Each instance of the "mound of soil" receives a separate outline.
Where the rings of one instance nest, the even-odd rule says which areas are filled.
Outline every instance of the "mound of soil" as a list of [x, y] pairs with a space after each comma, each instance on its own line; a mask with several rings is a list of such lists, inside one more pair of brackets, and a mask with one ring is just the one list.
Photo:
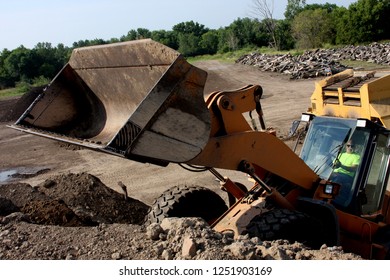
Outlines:
[[0, 198], [0, 216], [6, 216], [12, 213], [17, 212], [21, 209], [15, 205], [11, 200], [1, 197]]
[[319, 250], [311, 250], [299, 243], [291, 244], [284, 240], [264, 241], [246, 236], [241, 236], [236, 240], [231, 236], [214, 231], [202, 218], [165, 218], [161, 224], [153, 223], [147, 226], [142, 223], [149, 207], [141, 202], [119, 193], [107, 187], [96, 177], [86, 173], [53, 176], [35, 187], [21, 183], [0, 185], [0, 259], [157, 259], [174, 260], [229, 259], [362, 259], [357, 255], [344, 253], [341, 247], [323, 247]]
[[39, 185], [39, 189], [52, 198], [61, 199], [70, 207], [74, 210], [79, 217], [85, 218], [90, 217], [94, 223], [117, 223], [140, 224], [142, 223], [149, 207], [145, 204], [139, 201], [126, 196], [125, 194], [121, 194], [107, 187], [96, 177], [86, 173], [71, 174], [55, 176]]
[[7, 199], [13, 203], [13, 204], [19, 208], [23, 207], [30, 202], [35, 201], [40, 201], [49, 200], [50, 198], [40, 191], [37, 188], [25, 183], [15, 183], [11, 184], [0, 185], [0, 197]]
[[10, 99], [4, 104], [5, 109], [0, 111], [3, 111], [3, 114], [0, 114], [0, 122], [12, 122], [16, 121], [20, 117], [36, 98], [43, 90], [46, 86], [45, 84], [45, 86], [35, 87], [33, 88], [29, 91], [21, 96], [20, 98]]
[[59, 200], [37, 200], [27, 203], [21, 210], [21, 212], [25, 213], [32, 223], [50, 225], [73, 226], [81, 226], [89, 224], [89, 220], [84, 221], [73, 212], [63, 201]]
[[299, 243], [291, 244], [284, 240], [264, 241], [246, 236], [241, 236], [236, 240], [231, 236], [214, 231], [202, 218], [165, 218], [161, 224], [153, 223], [146, 227], [142, 223], [149, 207], [141, 202], [114, 191], [106, 186], [96, 177], [86, 173], [72, 174], [55, 176], [34, 187], [21, 183], [4, 185], [0, 185], [0, 259], [157, 259], [174, 260], [231, 259], [362, 259], [357, 255], [344, 253], [341, 247], [323, 247], [319, 250], [311, 250]]
[[[31, 222], [39, 224], [69, 226], [85, 226], [96, 225], [100, 223], [115, 223], [138, 224], [142, 223], [149, 207], [145, 204], [139, 201], [118, 193], [104, 185], [97, 177], [85, 173], [75, 174], [71, 174], [55, 176], [34, 187], [21, 183], [4, 185], [0, 186], [0, 197], [10, 202], [14, 205], [14, 212], [19, 210], [28, 216]], [[12, 206], [9, 206], [4, 213], [9, 214]], [[6, 203], [0, 201], [1, 205]]]

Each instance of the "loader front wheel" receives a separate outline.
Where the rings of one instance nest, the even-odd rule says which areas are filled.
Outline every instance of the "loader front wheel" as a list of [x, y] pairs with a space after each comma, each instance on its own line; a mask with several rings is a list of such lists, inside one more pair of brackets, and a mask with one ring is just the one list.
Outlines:
[[176, 186], [166, 191], [154, 201], [145, 218], [145, 225], [148, 225], [152, 223], [160, 223], [164, 218], [171, 217], [200, 217], [207, 221], [210, 224], [224, 213], [228, 209], [224, 200], [217, 194], [211, 190], [200, 186]]
[[323, 243], [321, 239], [321, 226], [319, 222], [313, 219], [304, 213], [296, 211], [292, 211], [287, 209], [275, 209], [255, 217], [251, 220], [243, 234], [247, 234], [251, 237], [258, 237], [262, 240], [273, 240], [282, 239], [287, 240], [292, 243], [296, 241], [304, 244], [314, 249], [320, 247]]

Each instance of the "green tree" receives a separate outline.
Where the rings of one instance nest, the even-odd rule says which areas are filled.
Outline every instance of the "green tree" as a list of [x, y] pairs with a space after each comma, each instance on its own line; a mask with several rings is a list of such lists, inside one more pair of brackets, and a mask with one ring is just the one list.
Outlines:
[[138, 35], [137, 31], [133, 29], [132, 29], [130, 30], [129, 30], [127, 34], [122, 36], [121, 35], [120, 41], [124, 42], [125, 41], [129, 41], [136, 40]]
[[65, 65], [69, 59], [72, 51], [72, 49], [68, 47], [61, 43], [59, 43], [55, 49], [54, 51], [55, 53], [55, 58], [61, 67]]
[[198, 55], [203, 54], [201, 50], [200, 43], [200, 38], [196, 36], [197, 35], [191, 33], [189, 34], [179, 33], [178, 38], [179, 47], [178, 51], [185, 56], [194, 56]]
[[193, 56], [198, 55], [206, 53], [205, 52], [200, 43], [203, 34], [207, 33], [210, 30], [203, 25], [192, 21], [188, 21], [190, 22], [185, 22], [177, 24], [178, 25], [173, 26], [173, 31], [178, 40], [178, 51], [185, 56]]
[[7, 77], [7, 79], [10, 85], [14, 86], [16, 82], [23, 80], [26, 76], [29, 71], [28, 67], [29, 65], [28, 60], [29, 62], [29, 50], [24, 47], [25, 46], [21, 46], [15, 49], [5, 58], [4, 63], [4, 73]]
[[289, 50], [294, 48], [295, 46], [295, 39], [292, 34], [291, 28], [291, 24], [289, 20], [285, 19], [286, 20], [280, 20], [277, 22], [276, 35], [277, 40], [279, 43], [279, 48], [282, 50]]
[[152, 33], [149, 29], [143, 28], [137, 28], [137, 30], [133, 29], [129, 30], [127, 34], [123, 36], [121, 36], [120, 41], [129, 41], [143, 39], [150, 38], [152, 37]]
[[377, 28], [378, 35], [377, 40], [382, 40], [389, 39], [390, 37], [390, 22], [388, 19], [388, 17], [390, 13], [390, 0], [384, 0], [380, 1], [381, 5], [381, 8], [378, 15]]
[[97, 39], [89, 40], [80, 40], [76, 42], [73, 43], [73, 48], [77, 48], [89, 46], [100, 45], [104, 44], [108, 44], [109, 42], [102, 39], [96, 38]]
[[152, 35], [151, 31], [145, 28], [138, 28], [137, 31], [137, 35], [138, 33], [137, 39], [142, 39], [151, 38], [151, 33]]
[[218, 52], [223, 53], [240, 49], [241, 48], [245, 46], [240, 46], [240, 38], [239, 34], [236, 34], [233, 29], [229, 27], [224, 27], [226, 28], [220, 28], [218, 31]]
[[227, 52], [232, 50], [228, 42], [229, 41], [228, 38], [231, 33], [232, 35], [232, 31], [227, 28], [220, 28], [218, 31], [218, 52], [223, 53]]
[[200, 45], [203, 50], [208, 54], [214, 54], [218, 52], [219, 39], [218, 32], [217, 30], [209, 30], [209, 31], [203, 34], [201, 38]]
[[178, 49], [178, 41], [177, 36], [175, 36], [174, 32], [170, 31], [162, 30], [158, 30], [156, 31], [152, 31], [151, 36], [152, 39], [165, 45], [174, 49]]
[[110, 39], [108, 43], [117, 43], [121, 41], [119, 40], [121, 39], [117, 38], [114, 37]]
[[284, 15], [287, 20], [293, 20], [297, 14], [298, 15], [303, 10], [306, 4], [306, 0], [288, 0], [287, 3], [286, 9]]
[[[46, 43], [38, 43], [33, 49], [29, 51], [28, 60], [29, 64], [33, 70], [26, 73], [27, 82], [31, 82], [38, 77], [41, 77], [50, 79], [54, 77], [67, 62], [70, 54], [70, 49], [66, 48], [63, 44], [58, 44], [57, 47], [53, 47], [50, 43], [44, 42]], [[89, 41], [93, 44], [99, 44], [102, 42], [106, 42], [100, 39], [96, 39], [92, 41]]]
[[209, 31], [209, 29], [207, 28], [202, 24], [192, 21], [187, 21], [189, 22], [185, 22], [179, 23], [173, 26], [172, 30], [178, 34], [192, 34], [196, 36], [200, 37], [205, 33]]
[[328, 13], [332, 13], [335, 10], [339, 8], [336, 4], [324, 3], [326, 4], [310, 4], [304, 5], [304, 6], [301, 10], [301, 11], [306, 10], [310, 10], [323, 9], [327, 11]]
[[277, 30], [277, 22], [278, 21], [273, 18], [273, 12], [274, 2], [273, 0], [269, 2], [268, 0], [253, 0], [252, 14], [255, 16], [253, 17], [259, 19], [265, 27], [267, 31], [269, 38], [269, 44], [270, 46], [279, 50], [280, 48], [280, 43], [279, 43], [277, 35], [276, 36]]
[[390, 24], [388, 20], [388, 15], [390, 12], [390, 0], [359, 0], [356, 2], [351, 4], [348, 9], [343, 12], [337, 23], [337, 29], [336, 42], [340, 44], [355, 44], [376, 41], [390, 38]]
[[332, 25], [331, 19], [327, 11], [323, 9], [317, 9], [315, 10], [307, 10], [303, 11], [297, 15], [295, 17], [292, 24], [292, 30], [295, 37], [297, 41], [297, 47], [301, 49], [313, 48], [317, 48], [323, 46], [323, 44], [329, 42], [332, 29]]
[[12, 51], [4, 50], [0, 56], [0, 87], [2, 88], [15, 86], [17, 82], [32, 83], [40, 77], [40, 80], [47, 79], [52, 79], [68, 60], [71, 49], [66, 47], [62, 44], [60, 44], [55, 48], [49, 43], [38, 43], [32, 50], [28, 49], [22, 46]]
[[12, 52], [7, 49], [3, 49], [3, 50], [0, 54], [0, 89], [3, 89], [11, 86], [13, 83], [12, 79], [10, 79], [5, 67], [6, 62], [5, 61], [7, 58], [11, 53]]
[[256, 19], [244, 18], [238, 18], [231, 24], [227, 28], [232, 31], [233, 36], [237, 41], [237, 47], [240, 48], [250, 46], [261, 46], [268, 45], [270, 38], [268, 34], [266, 25], [264, 21], [260, 22]]
[[58, 69], [57, 65], [57, 61], [55, 55], [55, 51], [52, 47], [51, 43], [38, 43], [30, 52], [29, 59], [30, 59], [29, 63], [35, 66], [33, 72], [27, 74], [29, 81], [36, 77], [42, 76], [47, 77], [51, 77], [55, 74], [55, 70]]

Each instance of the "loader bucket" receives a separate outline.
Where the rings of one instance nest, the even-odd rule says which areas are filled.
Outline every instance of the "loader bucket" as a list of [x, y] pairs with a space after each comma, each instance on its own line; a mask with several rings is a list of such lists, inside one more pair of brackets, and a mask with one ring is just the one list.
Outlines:
[[74, 50], [69, 61], [53, 80], [12, 127], [30, 133], [115, 154], [143, 162], [149, 162], [165, 165], [169, 162], [186, 162], [200, 153], [208, 141], [210, 128], [210, 116], [204, 100], [203, 90], [207, 76], [206, 72], [191, 65], [177, 52], [159, 43], [147, 39], [113, 44], [80, 48]]

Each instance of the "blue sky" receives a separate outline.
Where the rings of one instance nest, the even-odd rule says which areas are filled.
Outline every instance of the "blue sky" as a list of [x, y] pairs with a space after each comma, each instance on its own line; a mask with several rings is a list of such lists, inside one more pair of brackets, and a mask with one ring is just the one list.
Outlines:
[[[113, 38], [119, 38], [130, 30], [142, 27], [151, 30], [170, 30], [175, 24], [192, 20], [213, 29], [227, 26], [238, 18], [251, 17], [251, 6], [253, 6], [253, 0], [145, 0], [39, 0], [0, 0], [0, 51], [6, 48], [11, 50], [23, 45], [28, 48], [33, 48], [38, 42], [49, 42], [55, 47], [59, 42], [71, 47], [74, 41], [99, 38], [107, 40]], [[274, 0], [273, 14], [275, 18], [284, 18], [283, 14], [287, 4], [287, 0]], [[322, 4], [327, 2], [346, 7], [358, 0], [306, 0], [307, 4], [318, 3]]]

